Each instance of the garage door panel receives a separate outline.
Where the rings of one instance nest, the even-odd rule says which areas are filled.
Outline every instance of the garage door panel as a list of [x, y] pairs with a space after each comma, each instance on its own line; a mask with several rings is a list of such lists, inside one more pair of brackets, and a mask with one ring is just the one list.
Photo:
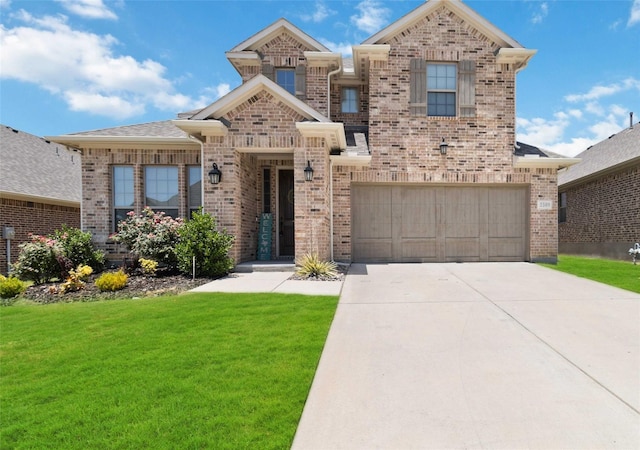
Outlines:
[[403, 262], [432, 262], [437, 260], [437, 242], [435, 237], [430, 239], [403, 239], [401, 243], [401, 256]]
[[524, 261], [527, 253], [528, 207], [528, 191], [525, 187], [501, 186], [467, 186], [381, 185], [377, 186], [355, 185], [352, 189], [352, 249], [354, 261], [369, 262], [379, 261], [383, 262], [492, 261]]

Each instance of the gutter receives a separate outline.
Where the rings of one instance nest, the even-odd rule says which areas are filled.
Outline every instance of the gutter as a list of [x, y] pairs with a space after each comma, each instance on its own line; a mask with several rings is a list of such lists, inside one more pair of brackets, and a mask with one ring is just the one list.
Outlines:
[[[334, 222], [333, 199], [333, 162], [334, 161], [330, 160], [330, 228], [330, 259], [333, 263], [334, 259]], [[331, 92], [330, 88], [331, 84], [331, 77], [341, 72], [342, 68], [342, 65], [340, 61], [337, 69], [328, 73], [327, 78], [327, 116], [331, 122]]]

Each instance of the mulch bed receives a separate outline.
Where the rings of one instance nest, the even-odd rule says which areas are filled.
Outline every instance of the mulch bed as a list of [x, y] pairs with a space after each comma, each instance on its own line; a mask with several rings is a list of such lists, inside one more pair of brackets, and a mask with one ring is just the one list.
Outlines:
[[90, 301], [109, 299], [151, 297], [170, 294], [178, 294], [189, 290], [213, 280], [208, 278], [192, 278], [177, 274], [173, 274], [154, 276], [146, 276], [135, 274], [129, 276], [126, 287], [121, 290], [113, 292], [102, 292], [95, 286], [95, 280], [101, 274], [91, 275], [86, 282], [84, 289], [72, 292], [58, 293], [60, 283], [48, 283], [30, 286], [22, 296], [38, 303], [46, 303]]

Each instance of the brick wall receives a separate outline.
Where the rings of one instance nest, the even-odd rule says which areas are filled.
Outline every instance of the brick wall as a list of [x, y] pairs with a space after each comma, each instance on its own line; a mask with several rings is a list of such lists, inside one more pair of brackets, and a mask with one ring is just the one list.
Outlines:
[[187, 184], [187, 166], [200, 166], [200, 150], [179, 148], [172, 149], [83, 149], [82, 167], [83, 189], [82, 195], [83, 209], [83, 231], [92, 232], [94, 242], [97, 247], [109, 253], [110, 260], [119, 259], [126, 254], [126, 248], [109, 240], [109, 236], [115, 231], [113, 217], [112, 166], [117, 165], [128, 165], [134, 167], [134, 186], [135, 192], [134, 211], [139, 214], [145, 206], [144, 185], [144, 166], [163, 165], [177, 166], [179, 175], [180, 202], [179, 213], [181, 217], [186, 217], [188, 213]]
[[[15, 263], [19, 254], [19, 244], [29, 241], [29, 234], [47, 235], [61, 229], [63, 225], [76, 228], [80, 228], [80, 208], [19, 200], [0, 198], [0, 226], [12, 226], [15, 231], [15, 238], [11, 242], [10, 254], [11, 258], [11, 263]], [[0, 242], [0, 273], [7, 275], [7, 241], [3, 239]]]
[[596, 255], [625, 259], [629, 258], [627, 252], [634, 242], [640, 242], [640, 167], [635, 167], [602, 177], [566, 190], [567, 198], [566, 222], [559, 224], [560, 251], [570, 253]]

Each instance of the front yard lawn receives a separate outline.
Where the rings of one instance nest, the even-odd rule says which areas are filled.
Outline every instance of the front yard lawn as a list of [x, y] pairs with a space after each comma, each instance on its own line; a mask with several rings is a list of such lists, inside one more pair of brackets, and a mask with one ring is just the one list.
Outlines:
[[183, 295], [146, 299], [40, 305], [18, 305], [0, 308], [1, 329], [0, 340], [0, 448], [152, 448], [156, 449], [201, 448], [232, 449], [242, 448], [279, 449], [290, 447], [337, 303], [337, 298], [275, 294], [231, 294], [192, 293]]
[[560, 255], [559, 260], [557, 265], [553, 265], [543, 264], [547, 267], [617, 287], [628, 290], [633, 292], [640, 293], [640, 265], [633, 265], [631, 261], [621, 261], [583, 257], [567, 255]]

